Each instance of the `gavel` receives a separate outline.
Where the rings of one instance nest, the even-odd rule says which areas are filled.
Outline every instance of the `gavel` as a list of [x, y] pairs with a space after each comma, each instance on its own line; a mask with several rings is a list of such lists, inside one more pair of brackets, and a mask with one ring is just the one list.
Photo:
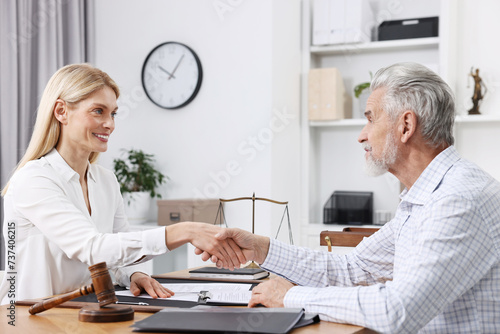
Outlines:
[[91, 266], [88, 268], [91, 275], [92, 283], [76, 290], [62, 295], [56, 296], [30, 306], [29, 313], [33, 315], [44, 311], [54, 307], [72, 299], [90, 294], [95, 293], [99, 304], [99, 308], [93, 305], [87, 306], [81, 309], [79, 315], [79, 320], [87, 322], [111, 322], [132, 320], [134, 316], [134, 310], [130, 307], [125, 307], [114, 305], [118, 300], [115, 294], [113, 283], [105, 262], [101, 262]]

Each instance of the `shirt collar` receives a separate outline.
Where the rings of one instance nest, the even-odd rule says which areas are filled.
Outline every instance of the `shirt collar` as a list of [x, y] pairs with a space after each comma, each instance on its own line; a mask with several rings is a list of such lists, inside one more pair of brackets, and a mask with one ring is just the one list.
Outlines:
[[434, 191], [435, 191], [448, 171], [457, 161], [461, 159], [455, 147], [454, 146], [450, 146], [435, 157], [422, 173], [412, 187], [403, 191], [400, 196], [401, 200], [419, 205], [423, 205]]
[[[50, 164], [55, 169], [61, 174], [65, 181], [69, 181], [74, 177], [79, 178], [78, 173], [71, 168], [55, 148], [54, 148], [49, 152], [44, 157]], [[96, 182], [93, 170], [93, 165], [87, 162], [88, 166], [87, 171], [87, 178], [93, 181]]]

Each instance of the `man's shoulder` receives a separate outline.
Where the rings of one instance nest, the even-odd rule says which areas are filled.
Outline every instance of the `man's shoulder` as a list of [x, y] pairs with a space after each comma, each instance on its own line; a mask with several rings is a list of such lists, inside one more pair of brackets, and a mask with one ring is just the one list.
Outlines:
[[476, 200], [482, 195], [495, 196], [500, 199], [500, 182], [473, 162], [471, 162], [465, 159], [461, 159], [454, 163], [453, 165], [445, 175], [439, 187], [439, 192], [445, 195], [448, 194], [450, 195], [455, 194], [464, 197]]

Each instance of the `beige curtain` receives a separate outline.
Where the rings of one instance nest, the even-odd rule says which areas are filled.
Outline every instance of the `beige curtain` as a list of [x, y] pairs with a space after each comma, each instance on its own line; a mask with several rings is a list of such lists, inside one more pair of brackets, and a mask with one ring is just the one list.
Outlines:
[[[91, 61], [87, 46], [91, 41], [93, 33], [89, 28], [94, 26], [91, 21], [93, 12], [92, 0], [0, 0], [0, 181], [1, 189], [5, 185], [17, 163], [24, 153], [30, 138], [35, 119], [36, 110], [45, 85], [52, 74], [59, 68], [67, 64]], [[0, 270], [4, 269], [5, 251], [3, 234], [0, 243]], [[3, 229], [3, 198], [0, 202], [0, 223]]]

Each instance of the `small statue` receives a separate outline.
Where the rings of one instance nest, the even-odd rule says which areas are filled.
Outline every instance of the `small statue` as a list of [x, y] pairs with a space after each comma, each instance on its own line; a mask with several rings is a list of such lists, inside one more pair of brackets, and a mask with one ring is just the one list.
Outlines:
[[[480, 114], [479, 110], [479, 106], [480, 102], [484, 97], [487, 91], [486, 85], [483, 83], [481, 78], [479, 75], [479, 69], [476, 69], [475, 74], [473, 73], [473, 69], [472, 67], [469, 75], [474, 79], [474, 89], [472, 98], [473, 106], [469, 111], [468, 110], [469, 115], [478, 114]], [[484, 91], [483, 93], [483, 89], [484, 87]]]

